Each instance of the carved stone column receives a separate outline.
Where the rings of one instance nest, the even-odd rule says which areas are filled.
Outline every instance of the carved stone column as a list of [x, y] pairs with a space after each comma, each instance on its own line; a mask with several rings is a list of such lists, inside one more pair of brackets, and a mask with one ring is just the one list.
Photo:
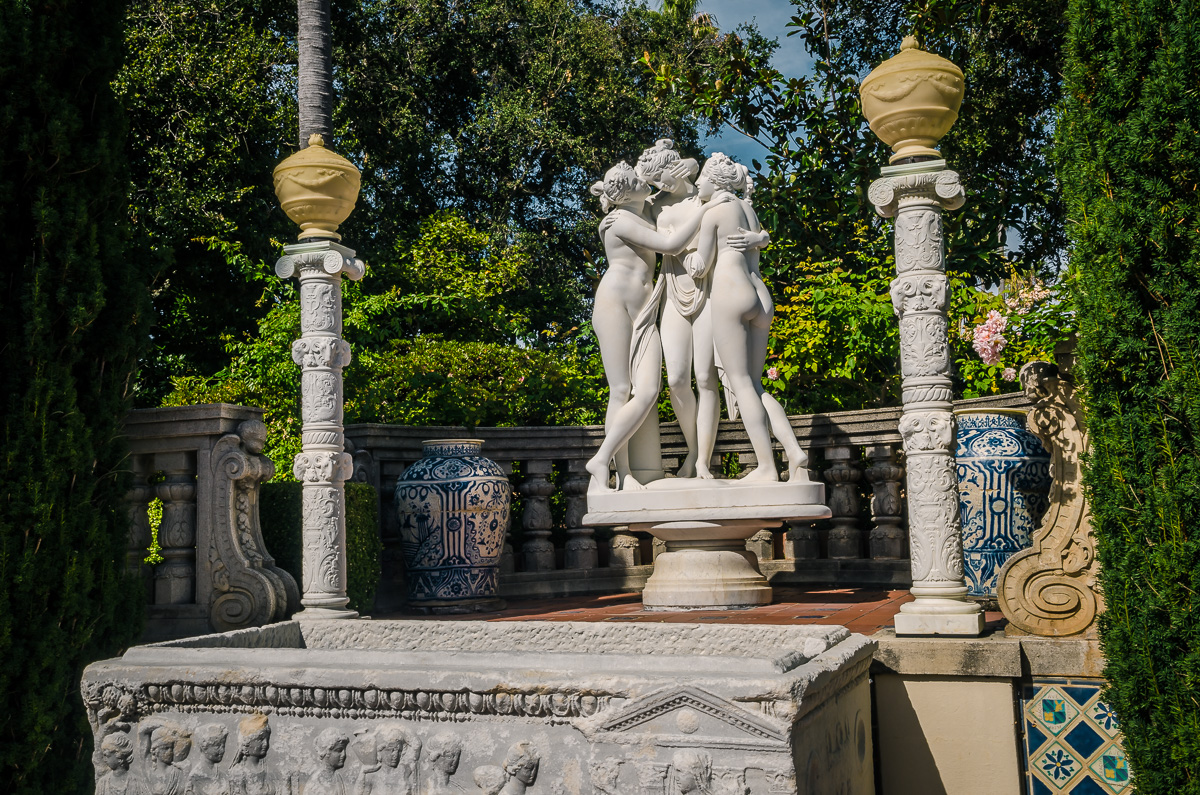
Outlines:
[[979, 605], [967, 599], [963, 568], [953, 416], [951, 409], [951, 364], [947, 330], [948, 281], [945, 272], [941, 210], [959, 208], [966, 198], [957, 173], [945, 169], [945, 162], [939, 158], [883, 168], [882, 177], [871, 185], [868, 195], [882, 217], [894, 217], [896, 276], [889, 291], [899, 320], [904, 411], [899, 426], [906, 456], [910, 549], [914, 601], [903, 606], [894, 623], [898, 634], [925, 635], [936, 634], [979, 635], [985, 622]]
[[863, 557], [863, 532], [860, 528], [858, 519], [859, 507], [858, 481], [862, 478], [862, 472], [855, 461], [854, 448], [847, 446], [826, 447], [825, 458], [832, 463], [823, 473], [823, 477], [830, 485], [828, 500], [833, 525], [828, 534], [828, 557], [832, 559], [857, 559]]
[[1023, 367], [1020, 376], [1027, 396], [1036, 402], [1028, 414], [1028, 426], [1052, 453], [1050, 506], [1033, 536], [1031, 547], [1011, 557], [998, 575], [999, 606], [1009, 622], [1007, 633], [1058, 637], [1075, 635], [1096, 636], [1095, 616], [1103, 609], [1103, 598], [1096, 588], [1098, 568], [1088, 506], [1083, 493], [1080, 456], [1089, 448], [1082, 410], [1074, 392], [1074, 383], [1054, 365], [1046, 362], [1031, 362]]
[[905, 534], [902, 522], [901, 482], [904, 470], [896, 460], [896, 450], [892, 444], [871, 446], [866, 453], [871, 464], [866, 471], [866, 477], [872, 485], [871, 509], [873, 526], [870, 535], [870, 558], [875, 559], [902, 559], [905, 555]]
[[[129, 530], [129, 537], [126, 555], [126, 570], [142, 581], [144, 585], [148, 584], [153, 574], [151, 567], [144, 562], [153, 538], [148, 513], [148, 503], [155, 495], [155, 491], [148, 481], [148, 473], [144, 456], [131, 455], [130, 459], [132, 472], [131, 485], [125, 496], [128, 508]], [[148, 588], [145, 596], [150, 597]]]
[[637, 537], [629, 532], [628, 526], [619, 526], [614, 528], [614, 533], [609, 542], [610, 555], [609, 560], [609, 568], [627, 568], [642, 565], [640, 543]]
[[774, 537], [773, 532], [769, 529], [764, 529], [757, 532], [746, 541], [746, 550], [756, 556], [759, 561], [774, 559]]
[[350, 347], [340, 336], [342, 329], [342, 274], [355, 281], [364, 275], [365, 265], [354, 257], [355, 251], [325, 239], [284, 247], [285, 254], [274, 267], [280, 278], [300, 277], [301, 337], [293, 343], [292, 358], [301, 368], [302, 452], [295, 457], [293, 473], [303, 484], [302, 514], [303, 558], [303, 610], [296, 618], [356, 618], [357, 612], [348, 610], [344, 483], [353, 473], [352, 457], [344, 452], [342, 368], [350, 361]]
[[598, 563], [598, 551], [593, 528], [582, 526], [583, 517], [587, 511], [586, 494], [590, 477], [584, 468], [585, 461], [581, 459], [573, 459], [568, 462], [568, 477], [563, 487], [566, 503], [566, 523], [568, 536], [565, 552], [565, 567], [569, 569], [594, 569]]
[[784, 541], [785, 559], [820, 559], [820, 538], [818, 532], [811, 522], [788, 522], [788, 528], [785, 534]]
[[522, 470], [523, 480], [520, 486], [520, 491], [524, 499], [522, 522], [525, 533], [525, 539], [521, 549], [525, 571], [549, 571], [555, 569], [555, 551], [551, 538], [553, 521], [548, 498], [554, 491], [554, 485], [549, 479], [552, 472], [552, 462], [548, 460], [532, 460], [524, 462]]
[[193, 604], [195, 599], [196, 567], [196, 489], [195, 454], [188, 452], [158, 454], [155, 458], [155, 466], [164, 472], [164, 480], [155, 487], [156, 494], [163, 503], [162, 517], [158, 533], [158, 540], [164, 560], [155, 569], [155, 604], [164, 605]]

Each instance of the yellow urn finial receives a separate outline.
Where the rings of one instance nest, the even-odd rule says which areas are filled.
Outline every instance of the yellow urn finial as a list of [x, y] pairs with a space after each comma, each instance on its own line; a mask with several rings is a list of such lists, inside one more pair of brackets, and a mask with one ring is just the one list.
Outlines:
[[863, 81], [860, 87], [860, 97], [864, 114], [876, 135], [893, 149], [892, 163], [911, 157], [942, 157], [934, 145], [950, 130], [957, 118], [965, 86], [962, 71], [951, 61], [920, 49], [915, 36], [910, 34], [904, 38], [899, 53], [876, 67]]
[[323, 136], [317, 132], [308, 138], [308, 147], [292, 155], [276, 166], [273, 173], [275, 192], [285, 213], [302, 228], [298, 239], [321, 238], [342, 239], [336, 230], [348, 217], [354, 208], [361, 185], [360, 172], [350, 161], [326, 148]]

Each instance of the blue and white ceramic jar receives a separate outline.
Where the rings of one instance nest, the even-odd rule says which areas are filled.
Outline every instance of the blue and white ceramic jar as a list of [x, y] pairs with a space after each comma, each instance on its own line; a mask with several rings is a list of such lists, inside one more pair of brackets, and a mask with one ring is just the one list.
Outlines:
[[401, 549], [405, 563], [408, 598], [411, 607], [461, 607], [469, 610], [473, 603], [493, 601], [497, 595], [499, 566], [510, 519], [511, 488], [508, 478], [496, 463], [481, 455], [482, 440], [457, 439], [423, 441], [423, 457], [404, 472], [395, 488], [395, 503], [400, 522]]
[[1024, 410], [966, 409], [955, 412], [957, 427], [957, 460], [965, 576], [970, 596], [995, 597], [997, 593], [997, 575], [1010, 556], [1031, 545], [1031, 537], [1047, 508], [1051, 482], [1049, 453], [1034, 434], [1027, 430]]

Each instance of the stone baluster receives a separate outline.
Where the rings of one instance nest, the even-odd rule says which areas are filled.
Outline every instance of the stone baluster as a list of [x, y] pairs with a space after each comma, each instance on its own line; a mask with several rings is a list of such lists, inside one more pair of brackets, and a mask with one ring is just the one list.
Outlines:
[[788, 528], [784, 537], [784, 554], [786, 559], [800, 560], [820, 558], [820, 541], [819, 534], [812, 522], [788, 522]]
[[281, 279], [298, 275], [300, 283], [301, 336], [292, 346], [292, 358], [301, 368], [302, 451], [294, 459], [293, 474], [303, 485], [302, 509], [303, 591], [301, 602], [304, 608], [297, 618], [353, 618], [358, 614], [348, 608], [344, 483], [353, 475], [352, 457], [346, 453], [343, 432], [343, 393], [342, 370], [350, 361], [350, 347], [340, 336], [342, 329], [342, 275], [356, 281], [364, 275], [365, 267], [352, 250], [326, 239], [286, 246], [284, 255], [274, 267]]
[[637, 537], [630, 532], [626, 525], [613, 528], [613, 535], [609, 542], [609, 568], [627, 568], [642, 565], [640, 543]]
[[889, 291], [899, 320], [903, 411], [899, 426], [905, 450], [913, 602], [904, 605], [895, 620], [896, 633], [917, 635], [940, 634], [977, 635], [983, 631], [984, 618], [979, 605], [969, 600], [964, 579], [952, 405], [951, 358], [948, 336], [947, 303], [950, 290], [946, 274], [941, 211], [960, 207], [966, 198], [957, 173], [945, 169], [944, 160], [929, 159], [883, 168], [881, 178], [872, 184], [868, 195], [882, 217], [895, 217], [894, 230], [896, 276]]
[[195, 454], [191, 452], [159, 453], [155, 458], [155, 466], [163, 471], [164, 479], [155, 486], [155, 492], [164, 505], [158, 533], [158, 541], [164, 561], [155, 568], [155, 604], [162, 605], [192, 604], [195, 600], [196, 568], [196, 487]]
[[902, 522], [901, 481], [904, 470], [896, 460], [896, 450], [892, 444], [871, 446], [867, 451], [867, 456], [871, 463], [865, 474], [872, 487], [871, 512], [873, 525], [869, 540], [871, 559], [902, 559], [905, 555], [905, 534]]
[[[126, 557], [126, 570], [147, 585], [154, 574], [152, 569], [144, 562], [153, 539], [148, 512], [148, 503], [155, 495], [155, 490], [148, 480], [149, 475], [144, 457], [135, 455], [130, 457], [132, 473], [131, 484], [125, 496], [128, 508], [129, 536]], [[147, 587], [145, 596], [150, 599], [150, 593]]]
[[840, 445], [825, 449], [825, 459], [831, 463], [822, 476], [830, 485], [828, 504], [832, 514], [832, 526], [828, 534], [828, 557], [832, 559], [855, 559], [863, 557], [863, 532], [859, 526], [859, 482], [863, 475], [855, 456], [856, 448]]
[[771, 529], [765, 528], [752, 535], [746, 542], [746, 550], [754, 554], [759, 561], [768, 560], [774, 559], [774, 535]]
[[[516, 571], [515, 556], [512, 542], [513, 536], [513, 518], [514, 511], [510, 512], [510, 524], [506, 531], [499, 567], [499, 572], [503, 575], [512, 574]], [[508, 459], [494, 459], [493, 460], [508, 478], [514, 494], [519, 493], [513, 475], [513, 461]], [[514, 495], [514, 510], [516, 497]]]
[[569, 569], [594, 569], [598, 563], [598, 551], [593, 528], [583, 526], [582, 521], [587, 511], [587, 503], [586, 494], [590, 477], [584, 468], [585, 461], [581, 459], [573, 459], [568, 462], [568, 476], [563, 486], [563, 490], [566, 501], [566, 509], [565, 516], [568, 538], [565, 551], [565, 567]]
[[552, 471], [552, 460], [531, 460], [524, 462], [522, 470], [523, 479], [520, 486], [520, 492], [524, 499], [522, 522], [525, 535], [521, 551], [525, 571], [547, 571], [555, 569], [555, 551], [551, 538], [553, 521], [548, 498], [556, 489], [550, 479]]

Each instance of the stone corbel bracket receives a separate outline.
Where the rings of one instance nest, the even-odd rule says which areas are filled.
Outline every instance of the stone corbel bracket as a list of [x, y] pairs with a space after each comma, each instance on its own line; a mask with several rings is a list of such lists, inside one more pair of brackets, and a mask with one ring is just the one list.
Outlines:
[[1088, 449], [1088, 437], [1073, 382], [1053, 364], [1039, 361], [1026, 364], [1019, 374], [1028, 397], [1036, 402], [1028, 414], [1028, 427], [1052, 453], [1050, 506], [1033, 536], [1032, 547], [1011, 557], [998, 575], [999, 606], [1009, 622], [1008, 633], [1058, 637], [1078, 635], [1096, 636], [1095, 616], [1103, 609], [1103, 599], [1096, 587], [1098, 569], [1088, 507], [1082, 491], [1080, 455]]
[[240, 423], [237, 433], [224, 435], [215, 445], [212, 454], [213, 487], [212, 528], [208, 553], [211, 564], [213, 588], [210, 603], [210, 624], [218, 632], [263, 625], [286, 619], [299, 605], [300, 595], [295, 581], [289, 573], [276, 566], [263, 541], [259, 518], [259, 486], [274, 475], [275, 467], [271, 460], [262, 454], [267, 432], [264, 424], [255, 419]]

